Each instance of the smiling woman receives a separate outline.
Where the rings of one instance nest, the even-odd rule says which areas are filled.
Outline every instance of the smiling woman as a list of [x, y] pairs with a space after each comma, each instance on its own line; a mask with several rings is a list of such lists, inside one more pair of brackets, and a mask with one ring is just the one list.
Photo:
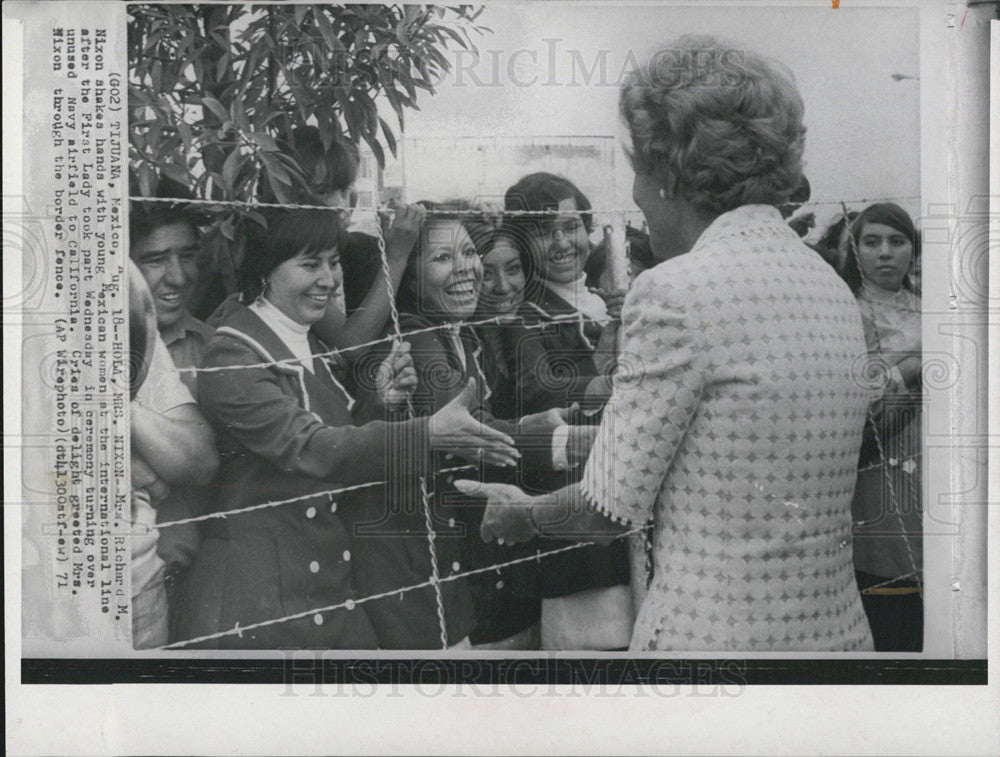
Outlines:
[[340, 289], [342, 282], [339, 253], [335, 246], [325, 250], [302, 252], [278, 266], [266, 279], [263, 294], [272, 304], [299, 324], [310, 325], [322, 318], [332, 298]]
[[398, 302], [402, 312], [418, 313], [431, 318], [454, 322], [468, 318], [475, 312], [482, 284], [483, 268], [471, 237], [460, 219], [437, 218], [425, 223], [418, 244], [402, 280]]
[[[230, 518], [210, 520], [182, 602], [179, 638], [190, 639], [223, 632], [222, 646], [250, 648], [374, 648], [382, 643], [365, 609], [353, 610], [357, 550], [349, 517], [376, 521], [387, 498], [383, 489], [373, 484], [384, 479], [388, 461], [418, 475], [425, 471], [431, 450], [455, 451], [454, 439], [484, 450], [484, 457], [514, 455], [510, 439], [475, 422], [462, 395], [434, 416], [390, 425], [381, 420], [355, 426], [352, 376], [341, 363], [327, 359], [328, 349], [309, 331], [323, 316], [340, 284], [339, 255], [345, 237], [339, 215], [331, 211], [267, 211], [267, 226], [255, 231], [243, 270], [243, 302], [232, 302], [205, 355], [206, 371], [200, 375], [199, 396], [207, 417], [218, 432], [222, 461], [213, 507], [224, 512], [294, 498], [297, 505], [253, 510]], [[382, 403], [413, 389], [413, 367], [405, 348], [396, 346], [381, 365], [385, 379], [378, 395]], [[447, 636], [457, 641], [469, 633], [471, 622], [463, 613], [459, 587], [443, 588]], [[411, 646], [440, 647], [438, 618], [432, 612], [426, 633], [408, 636]], [[335, 500], [326, 494], [330, 489], [369, 482], [371, 501], [346, 494]], [[314, 612], [289, 622], [265, 623], [312, 608], [346, 604], [340, 612]], [[236, 635], [225, 635], [232, 628], [258, 622], [265, 625]], [[375, 509], [359, 512], [370, 501]]]

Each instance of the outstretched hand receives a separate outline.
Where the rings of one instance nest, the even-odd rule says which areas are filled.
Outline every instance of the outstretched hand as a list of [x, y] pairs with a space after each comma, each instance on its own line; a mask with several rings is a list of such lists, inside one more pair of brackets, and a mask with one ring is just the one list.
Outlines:
[[514, 466], [520, 456], [511, 437], [476, 420], [470, 412], [478, 403], [475, 379], [470, 379], [465, 388], [454, 398], [431, 417], [429, 424], [431, 447], [437, 450], [459, 455], [469, 460], [483, 460], [490, 464], [500, 466]]
[[486, 483], [465, 479], [454, 481], [455, 487], [464, 494], [475, 497], [486, 497], [487, 503], [480, 531], [482, 539], [488, 543], [495, 538], [499, 544], [524, 542], [530, 540], [538, 533], [532, 521], [530, 509], [535, 499], [516, 486], [499, 483]]
[[571, 407], [559, 408], [552, 408], [548, 410], [524, 416], [518, 420], [518, 433], [541, 438], [548, 438], [556, 428], [562, 425], [569, 425], [579, 416], [579, 403], [573, 403]]

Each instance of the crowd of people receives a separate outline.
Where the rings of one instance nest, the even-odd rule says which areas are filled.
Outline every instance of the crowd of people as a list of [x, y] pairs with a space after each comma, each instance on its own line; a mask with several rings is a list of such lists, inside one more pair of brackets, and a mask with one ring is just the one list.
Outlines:
[[[832, 225], [813, 247], [801, 241], [807, 225], [781, 211], [809, 199], [802, 163], [804, 108], [790, 77], [778, 64], [748, 52], [740, 80], [718, 86], [723, 48], [712, 38], [683, 38], [625, 83], [620, 101], [635, 177], [633, 196], [646, 221], [620, 238], [594, 227], [591, 203], [568, 178], [538, 171], [508, 188], [502, 212], [484, 211], [462, 201], [401, 206], [379, 239], [348, 228], [358, 152], [343, 140], [324, 147], [316, 129], [301, 128], [287, 148], [312, 179], [297, 201], [332, 209], [265, 208], [226, 238], [166, 179], [157, 192], [178, 202], [133, 202], [129, 252], [155, 306], [154, 346], [132, 402], [133, 518], [144, 535], [133, 544], [133, 634], [135, 647], [225, 648], [754, 651], [919, 651], [922, 643], [919, 470], [920, 322], [917, 231], [907, 213], [893, 204], [875, 204]], [[858, 360], [868, 355], [883, 367], [877, 387], [859, 377]]]

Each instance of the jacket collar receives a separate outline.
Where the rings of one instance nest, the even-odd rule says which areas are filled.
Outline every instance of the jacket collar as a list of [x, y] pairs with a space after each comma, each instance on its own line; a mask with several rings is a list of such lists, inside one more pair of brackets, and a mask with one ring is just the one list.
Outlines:
[[[249, 338], [244, 340], [254, 348], [266, 362], [276, 361], [280, 363], [274, 367], [280, 370], [294, 367], [295, 373], [302, 366], [278, 335], [254, 312], [240, 302], [234, 302], [229, 305], [225, 321], [219, 327], [219, 331], [224, 334], [228, 330], [235, 331]], [[309, 339], [315, 353], [320, 350], [314, 337], [310, 334]], [[290, 361], [283, 365], [279, 361]]]
[[539, 291], [536, 297], [530, 300], [525, 300], [525, 304], [532, 312], [539, 313], [551, 319], [565, 320], [567, 316], [575, 316], [577, 312], [576, 308], [559, 296], [548, 287], [543, 284], [539, 284]]
[[[297, 377], [301, 389], [303, 406], [309, 411], [310, 400], [305, 377], [306, 372], [300, 361], [294, 356], [285, 344], [258, 315], [241, 303], [235, 302], [229, 305], [226, 319], [219, 327], [216, 333], [224, 335], [229, 334], [250, 346], [260, 357], [262, 362], [273, 363], [274, 370]], [[316, 361], [338, 391], [343, 394], [349, 413], [355, 403], [354, 399], [334, 373], [331, 358], [324, 358]], [[328, 350], [311, 332], [308, 337], [313, 353], [320, 353]]]
[[719, 215], [702, 233], [692, 248], [692, 252], [730, 237], [744, 235], [748, 233], [775, 232], [788, 235], [797, 240], [798, 236], [781, 217], [780, 213], [774, 206], [761, 204], [752, 204], [742, 206]]

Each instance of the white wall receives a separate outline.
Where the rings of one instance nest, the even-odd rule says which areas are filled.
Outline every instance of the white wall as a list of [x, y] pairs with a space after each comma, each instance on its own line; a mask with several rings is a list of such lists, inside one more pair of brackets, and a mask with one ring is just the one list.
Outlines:
[[[621, 70], [681, 33], [712, 33], [782, 61], [793, 71], [806, 105], [807, 139], [806, 162], [814, 200], [827, 203], [816, 210], [821, 222], [838, 210], [838, 201], [895, 197], [913, 215], [919, 211], [920, 173], [919, 79], [893, 80], [892, 73], [918, 77], [918, 16], [913, 8], [843, 8], [833, 12], [828, 3], [814, 7], [742, 8], [630, 6], [566, 6], [561, 3], [490, 5], [478, 20], [495, 31], [480, 39], [478, 65], [467, 54], [453, 55], [455, 70], [441, 83], [435, 96], [418, 99], [422, 111], [407, 114], [407, 136], [469, 136], [622, 135], [616, 110]], [[440, 164], [436, 181], [452, 180], [455, 195], [470, 192], [466, 177], [478, 175], [474, 164], [453, 160]], [[618, 205], [630, 204], [631, 174], [623, 152], [615, 159]], [[608, 76], [587, 85], [578, 61], [591, 68], [605, 50]], [[407, 184], [419, 183], [422, 179], [408, 171]]]

